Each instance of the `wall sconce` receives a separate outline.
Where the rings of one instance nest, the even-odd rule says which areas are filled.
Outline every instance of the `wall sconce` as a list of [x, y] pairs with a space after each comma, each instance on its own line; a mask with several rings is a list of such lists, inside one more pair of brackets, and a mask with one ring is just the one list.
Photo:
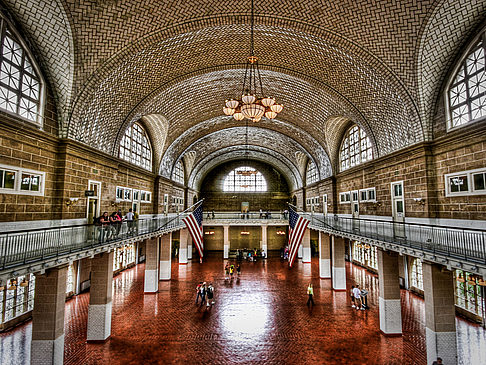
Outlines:
[[275, 234], [280, 235], [284, 235], [287, 233], [284, 231], [279, 230], [275, 232], [277, 233]]
[[381, 205], [383, 204], [379, 201], [375, 201], [374, 203], [373, 201], [373, 207], [375, 208], [383, 206]]
[[214, 235], [215, 232], [213, 231], [207, 231], [206, 230], [205, 235]]
[[112, 201], [111, 204], [112, 208], [113, 207], [118, 205], [118, 202], [114, 201]]
[[243, 235], [248, 235], [251, 233], [248, 231], [241, 231], [240, 234]]
[[427, 201], [423, 198], [413, 198], [414, 202], [418, 203], [420, 205], [425, 205], [425, 201]]
[[65, 206], [70, 206], [76, 203], [79, 199], [80, 198], [76, 198], [72, 197], [68, 199], [65, 204], [67, 205]]

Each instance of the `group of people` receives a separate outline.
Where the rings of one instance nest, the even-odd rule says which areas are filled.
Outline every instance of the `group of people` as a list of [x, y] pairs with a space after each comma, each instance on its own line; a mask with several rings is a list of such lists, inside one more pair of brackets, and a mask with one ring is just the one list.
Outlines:
[[236, 266], [233, 264], [226, 263], [224, 270], [225, 276], [225, 280], [233, 280], [234, 274], [236, 270], [236, 275], [239, 277], [241, 274], [241, 267], [239, 263]]
[[98, 227], [100, 232], [99, 239], [101, 241], [110, 240], [115, 238], [119, 236], [123, 222], [127, 222], [128, 234], [131, 235], [136, 233], [137, 229], [138, 214], [136, 212], [134, 213], [131, 207], [124, 217], [121, 210], [113, 212], [110, 216], [107, 211], [103, 213], [100, 217], [96, 218], [94, 223]]
[[249, 260], [247, 261], [255, 262], [257, 261], [257, 257], [259, 256], [263, 259], [267, 258], [266, 257], [266, 254], [264, 250], [259, 250], [255, 248], [256, 249], [247, 249], [243, 250], [237, 249], [236, 253], [236, 257], [238, 261], [242, 261], [244, 259], [242, 258]]
[[358, 284], [351, 286], [351, 293], [352, 308], [354, 308], [357, 310], [362, 310], [369, 309], [367, 301], [367, 297], [368, 291], [360, 289]]
[[200, 302], [201, 307], [205, 302], [207, 308], [215, 304], [214, 295], [214, 288], [212, 283], [209, 283], [209, 285], [205, 282], [201, 282], [197, 285], [196, 290], [196, 299], [195, 303], [197, 306], [199, 299], [200, 297], [201, 299], [201, 304]]

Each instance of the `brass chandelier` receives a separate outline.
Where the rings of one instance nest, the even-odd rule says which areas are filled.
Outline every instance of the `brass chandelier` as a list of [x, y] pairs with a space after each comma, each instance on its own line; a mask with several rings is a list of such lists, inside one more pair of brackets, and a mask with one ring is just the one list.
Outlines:
[[283, 109], [283, 105], [276, 103], [275, 98], [264, 95], [261, 77], [258, 62], [258, 57], [255, 56], [254, 47], [254, 2], [251, 0], [251, 21], [250, 44], [250, 55], [247, 59], [241, 98], [239, 100], [233, 99], [226, 100], [223, 111], [226, 115], [231, 116], [236, 120], [240, 121], [246, 118], [254, 122], [260, 121], [263, 116], [269, 119], [274, 119]]

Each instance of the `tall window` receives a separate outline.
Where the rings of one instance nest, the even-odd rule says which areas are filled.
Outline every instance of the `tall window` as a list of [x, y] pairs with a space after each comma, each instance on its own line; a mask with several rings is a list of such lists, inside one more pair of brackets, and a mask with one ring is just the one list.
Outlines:
[[340, 149], [340, 161], [341, 171], [345, 170], [365, 162], [373, 159], [372, 146], [370, 140], [362, 129], [356, 125], [354, 125], [346, 132]]
[[417, 259], [414, 259], [412, 263], [411, 278], [411, 285], [416, 288], [422, 290], [423, 290], [423, 279], [422, 266], [422, 262], [420, 259], [416, 258]]
[[471, 274], [467, 272], [460, 270], [456, 270], [455, 299], [455, 304], [458, 306], [476, 314], [480, 316], [486, 315], [486, 309], [483, 304], [481, 289], [481, 286], [477, 284], [475, 277]]
[[125, 160], [142, 167], [148, 170], [152, 170], [152, 152], [148, 137], [142, 126], [135, 122], [132, 126], [127, 129], [120, 143], [119, 157]]
[[318, 173], [317, 168], [314, 162], [310, 161], [307, 166], [306, 177], [306, 184], [309, 185], [313, 183], [317, 182], [318, 178]]
[[485, 57], [486, 35], [483, 33], [479, 40], [470, 50], [460, 66], [448, 91], [449, 113], [449, 128], [453, 128], [477, 120], [486, 116], [486, 88]]
[[0, 108], [8, 112], [13, 113], [32, 122], [41, 123], [41, 113], [42, 85], [41, 80], [19, 39], [15, 35], [8, 26], [6, 21], [0, 16], [1, 47], [0, 62]]
[[175, 167], [173, 174], [173, 180], [182, 184], [184, 184], [184, 170], [183, 165], [181, 161], [178, 161]]
[[228, 192], [263, 192], [267, 191], [267, 184], [265, 179], [262, 174], [258, 171], [250, 167], [245, 166], [243, 167], [239, 167], [229, 173], [226, 177], [223, 182], [223, 191]]

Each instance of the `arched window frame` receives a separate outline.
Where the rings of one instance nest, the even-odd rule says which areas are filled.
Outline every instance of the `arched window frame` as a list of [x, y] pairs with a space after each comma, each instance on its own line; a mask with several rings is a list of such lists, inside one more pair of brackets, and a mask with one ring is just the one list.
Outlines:
[[[127, 128], [120, 142], [119, 149], [119, 158], [151, 171], [152, 171], [152, 159], [153, 153], [149, 137], [144, 127], [138, 123], [134, 123], [129, 127]], [[137, 134], [134, 139], [134, 132]]]
[[[222, 187], [223, 192], [248, 192], [261, 193], [267, 191], [267, 183], [263, 175], [257, 170], [251, 167], [247, 166], [241, 166], [234, 169], [226, 175], [223, 180]], [[238, 171], [248, 171], [253, 173], [247, 175], [243, 174], [239, 174]]]
[[456, 65], [446, 88], [445, 99], [447, 114], [447, 130], [459, 128], [472, 123], [477, 122], [486, 118], [486, 32], [484, 29], [470, 44]]
[[314, 183], [317, 182], [319, 177], [317, 168], [316, 164], [312, 161], [309, 161], [308, 165], [307, 163], [306, 176], [306, 185], [309, 185]]
[[348, 169], [369, 161], [373, 159], [373, 151], [371, 141], [364, 130], [356, 124], [354, 124], [345, 131], [339, 151], [339, 161], [340, 171], [344, 171]]
[[176, 164], [173, 172], [172, 179], [176, 182], [181, 183], [179, 184], [184, 184], [184, 177], [185, 179], [184, 172], [184, 167], [181, 161], [179, 160]]
[[[21, 36], [7, 18], [0, 11], [0, 110], [28, 122], [33, 123], [39, 127], [43, 127], [43, 119], [45, 103], [45, 82], [39, 67], [35, 61], [34, 57]], [[6, 47], [13, 46], [21, 51], [20, 55], [15, 52], [10, 52], [10, 57], [6, 52]], [[7, 37], [9, 40], [7, 44]]]
[[418, 289], [423, 290], [423, 277], [422, 262], [419, 258], [415, 258], [412, 262], [411, 273], [411, 286], [412, 286]]

